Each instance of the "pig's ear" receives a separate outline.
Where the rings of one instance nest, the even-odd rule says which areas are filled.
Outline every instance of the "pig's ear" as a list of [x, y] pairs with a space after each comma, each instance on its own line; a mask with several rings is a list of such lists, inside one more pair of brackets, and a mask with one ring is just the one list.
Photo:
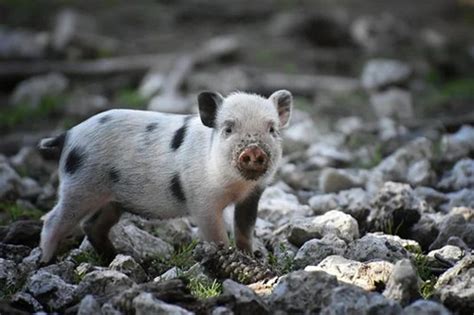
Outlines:
[[292, 95], [289, 91], [285, 90], [278, 90], [272, 94], [269, 98], [274, 104], [278, 112], [280, 123], [280, 128], [284, 128], [288, 126], [291, 115], [293, 100]]
[[218, 109], [222, 105], [224, 98], [219, 93], [206, 91], [207, 92], [201, 92], [198, 96], [198, 104], [200, 117], [204, 125], [211, 128], [215, 127], [215, 122]]

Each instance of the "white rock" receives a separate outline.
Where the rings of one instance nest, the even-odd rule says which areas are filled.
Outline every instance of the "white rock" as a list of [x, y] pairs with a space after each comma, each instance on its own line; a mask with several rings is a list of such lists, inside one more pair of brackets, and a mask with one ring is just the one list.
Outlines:
[[316, 266], [307, 266], [304, 270], [310, 272], [319, 271], [323, 271], [335, 276], [336, 276], [339, 281], [356, 285], [366, 290], [371, 291], [376, 290], [377, 283], [386, 283], [391, 275], [393, 268], [393, 264], [385, 261], [378, 261], [363, 263], [345, 258], [337, 255], [333, 255], [326, 258]]
[[322, 215], [311, 218], [302, 218], [294, 220], [290, 226], [288, 239], [293, 245], [300, 246], [305, 242], [313, 238], [322, 238], [322, 236], [331, 233], [344, 240], [350, 242], [359, 237], [358, 223], [354, 218], [349, 215], [337, 210], [332, 210]]
[[319, 186], [321, 191], [325, 193], [340, 192], [338, 191], [359, 187], [364, 187], [366, 179], [368, 175], [368, 171], [362, 170], [339, 169], [329, 168], [325, 168], [321, 173], [319, 180]]

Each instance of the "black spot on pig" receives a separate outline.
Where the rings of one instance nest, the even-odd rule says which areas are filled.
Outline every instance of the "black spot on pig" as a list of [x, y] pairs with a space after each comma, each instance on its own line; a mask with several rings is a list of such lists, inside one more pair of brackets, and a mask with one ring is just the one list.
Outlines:
[[180, 201], [185, 201], [186, 199], [184, 192], [182, 188], [180, 179], [179, 174], [175, 174], [171, 180], [170, 187], [172, 193], [174, 197], [178, 199]]
[[74, 174], [82, 165], [83, 164], [86, 157], [86, 154], [84, 150], [79, 147], [74, 147], [68, 154], [65, 165], [65, 171], [70, 174]]
[[111, 116], [109, 115], [105, 115], [103, 116], [99, 119], [99, 123], [102, 124], [103, 124], [111, 120]]
[[149, 124], [146, 127], [146, 132], [151, 132], [155, 130], [156, 128], [157, 130], [158, 124], [157, 122], [154, 122]]
[[119, 170], [114, 167], [112, 167], [109, 171], [109, 177], [112, 182], [117, 183], [120, 181], [120, 174]]
[[177, 150], [182, 144], [184, 141], [186, 134], [187, 129], [187, 125], [189, 120], [192, 116], [188, 116], [184, 119], [183, 126], [181, 127], [177, 130], [176, 131], [172, 139], [171, 146], [171, 147], [173, 150]]

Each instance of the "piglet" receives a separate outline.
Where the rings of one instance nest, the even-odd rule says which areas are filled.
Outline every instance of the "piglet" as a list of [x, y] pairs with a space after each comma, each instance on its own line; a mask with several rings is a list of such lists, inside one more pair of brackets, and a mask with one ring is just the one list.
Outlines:
[[235, 204], [234, 227], [236, 246], [244, 251], [252, 251], [252, 236], [257, 214], [258, 203], [263, 190], [275, 173], [282, 154], [280, 130], [288, 125], [292, 109], [292, 94], [285, 90], [279, 90], [267, 98], [252, 94], [237, 92], [226, 97], [214, 92], [201, 92], [198, 97], [199, 115], [178, 115], [145, 111], [116, 109], [100, 113], [79, 124], [58, 137], [43, 139], [40, 144], [40, 151], [59, 155], [59, 177], [58, 204], [45, 216], [41, 237], [42, 262], [46, 263], [52, 259], [59, 242], [80, 223], [91, 244], [107, 260], [114, 259], [115, 250], [108, 236], [111, 227], [116, 224], [124, 210], [147, 218], [164, 219], [190, 215], [198, 227], [203, 240], [226, 244], [229, 242], [223, 220], [223, 209], [230, 204]]

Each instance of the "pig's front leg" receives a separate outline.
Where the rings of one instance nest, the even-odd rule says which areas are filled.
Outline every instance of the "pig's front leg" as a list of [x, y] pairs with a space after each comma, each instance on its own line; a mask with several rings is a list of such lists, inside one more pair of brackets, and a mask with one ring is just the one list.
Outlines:
[[252, 253], [252, 238], [255, 224], [257, 216], [258, 205], [263, 189], [257, 186], [254, 191], [249, 194], [245, 199], [239, 202], [235, 205], [234, 220], [234, 231], [236, 243], [237, 247], [242, 250]]
[[207, 210], [198, 212], [193, 216], [199, 229], [202, 240], [209, 242], [213, 242], [217, 244], [229, 245], [229, 239], [226, 230], [223, 217], [223, 210], [221, 207], [213, 208], [206, 207], [202, 208]]

